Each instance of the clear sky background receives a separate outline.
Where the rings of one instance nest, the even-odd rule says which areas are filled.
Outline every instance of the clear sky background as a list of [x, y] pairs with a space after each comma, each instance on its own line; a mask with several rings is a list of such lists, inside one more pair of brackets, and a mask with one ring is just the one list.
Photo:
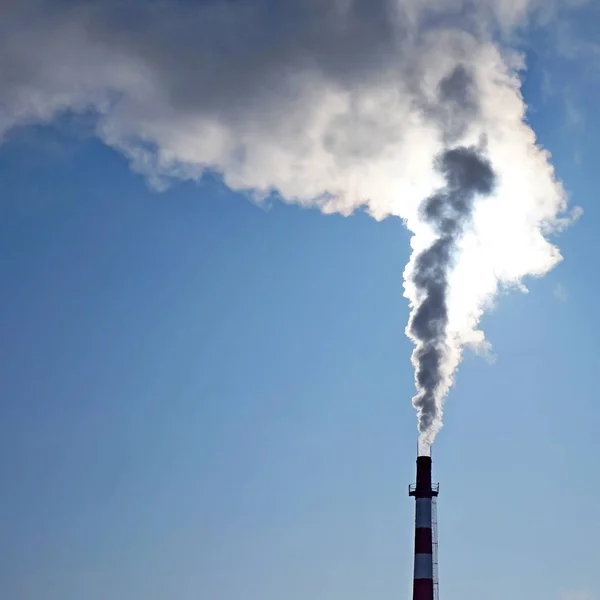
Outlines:
[[[0, 596], [7, 600], [352, 600], [409, 598], [411, 588], [413, 508], [406, 486], [413, 481], [416, 438], [410, 341], [403, 334], [409, 311], [402, 293], [402, 272], [409, 255], [409, 237], [398, 218], [377, 222], [362, 213], [345, 219], [275, 202], [259, 207], [207, 175], [199, 184], [180, 183], [158, 194], [118, 154], [94, 139], [83, 119], [67, 117], [48, 126], [14, 130], [0, 148]], [[525, 90], [530, 120], [573, 200], [586, 211], [578, 223], [559, 236], [565, 261], [546, 278], [529, 282], [529, 293], [503, 295], [483, 323], [497, 359], [493, 364], [468, 353], [446, 405], [445, 426], [433, 450], [435, 477], [439, 481], [440, 587], [442, 599], [593, 600], [600, 598], [599, 439], [598, 371], [600, 362], [598, 156], [600, 75], [592, 46], [565, 33], [529, 39]], [[581, 21], [575, 30], [593, 32], [600, 24]]]

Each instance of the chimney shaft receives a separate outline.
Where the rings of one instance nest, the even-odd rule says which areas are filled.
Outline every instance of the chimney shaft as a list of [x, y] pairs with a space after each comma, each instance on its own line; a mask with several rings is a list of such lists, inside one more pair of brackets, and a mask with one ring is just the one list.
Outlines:
[[418, 456], [417, 461], [417, 475], [416, 484], [409, 487], [409, 495], [415, 497], [415, 544], [414, 569], [413, 600], [434, 600], [433, 536], [432, 525], [432, 499], [438, 496], [439, 486], [432, 486], [431, 479], [431, 456]]

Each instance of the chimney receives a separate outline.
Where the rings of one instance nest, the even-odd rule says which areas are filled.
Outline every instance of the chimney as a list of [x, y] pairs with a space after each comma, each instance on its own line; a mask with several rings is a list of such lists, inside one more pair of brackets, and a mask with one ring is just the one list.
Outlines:
[[415, 497], [415, 542], [413, 596], [413, 600], [434, 600], [435, 595], [434, 578], [434, 549], [433, 518], [434, 498], [437, 498], [439, 491], [439, 484], [432, 485], [431, 479], [432, 461], [430, 456], [417, 456], [417, 473], [416, 484], [409, 486], [409, 496]]

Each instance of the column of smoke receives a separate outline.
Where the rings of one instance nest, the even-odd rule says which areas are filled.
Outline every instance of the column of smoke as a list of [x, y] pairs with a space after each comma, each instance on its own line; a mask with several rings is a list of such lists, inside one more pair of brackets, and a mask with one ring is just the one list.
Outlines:
[[[259, 203], [273, 197], [345, 216], [362, 209], [377, 219], [398, 216], [412, 233], [412, 257], [405, 273], [405, 294], [412, 308], [407, 333], [414, 342], [418, 420], [423, 446], [432, 442], [441, 425], [442, 404], [466, 344], [484, 350], [487, 342], [477, 323], [499, 288], [522, 286], [523, 278], [545, 275], [562, 257], [547, 236], [573, 219], [566, 214], [566, 199], [549, 160], [528, 124], [519, 79], [524, 59], [506, 43], [519, 37], [542, 4], [546, 21], [568, 18], [567, 7], [583, 3], [496, 0], [213, 0], [205, 2], [116, 0], [74, 3], [51, 0], [5, 1], [0, 22], [0, 140], [18, 125], [49, 122], [64, 114], [94, 115], [94, 132], [105, 143], [122, 153], [153, 186], [162, 187], [180, 179], [199, 180], [206, 171], [218, 172], [226, 185]], [[501, 45], [492, 32], [501, 32]]]
[[495, 176], [490, 164], [476, 147], [458, 147], [446, 151], [438, 158], [437, 167], [446, 180], [446, 186], [425, 200], [421, 210], [422, 218], [432, 225], [438, 237], [429, 247], [413, 257], [410, 277], [417, 290], [418, 296], [410, 317], [407, 333], [416, 345], [412, 358], [418, 392], [412, 402], [417, 409], [420, 436], [419, 455], [427, 454], [429, 446], [441, 424], [442, 401], [450, 386], [459, 348], [455, 347], [456, 342], [448, 335], [448, 277], [457, 249], [457, 245], [472, 214], [474, 201], [479, 197], [490, 194], [493, 188]]

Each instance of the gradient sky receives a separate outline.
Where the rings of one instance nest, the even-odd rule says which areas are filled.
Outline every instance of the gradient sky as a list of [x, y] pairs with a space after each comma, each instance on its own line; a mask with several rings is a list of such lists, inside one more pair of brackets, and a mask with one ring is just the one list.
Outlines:
[[[402, 272], [409, 256], [409, 237], [398, 218], [377, 222], [365, 215], [329, 216], [274, 201], [260, 207], [206, 175], [199, 184], [179, 183], [160, 193], [152, 191], [121, 155], [95, 140], [85, 119], [68, 116], [51, 124], [14, 129], [0, 148], [0, 484], [0, 596], [8, 600], [352, 600], [408, 598], [411, 589], [413, 506], [405, 488], [413, 481], [416, 438], [410, 341], [403, 334], [409, 311], [402, 293]], [[494, 347], [495, 363], [467, 354], [446, 406], [445, 426], [433, 450], [435, 477], [439, 481], [440, 591], [443, 600], [482, 598], [489, 600], [598, 600], [600, 519], [597, 512], [600, 411], [598, 400], [600, 215], [597, 202], [600, 123], [596, 107], [600, 78], [591, 48], [562, 37], [563, 47], [541, 37], [529, 39], [524, 93], [530, 109], [528, 119], [547, 148], [574, 203], [584, 208], [584, 217], [557, 240], [566, 260], [544, 279], [529, 282], [529, 294], [504, 294], [482, 324]], [[600, 25], [581, 20], [577, 32]]]

